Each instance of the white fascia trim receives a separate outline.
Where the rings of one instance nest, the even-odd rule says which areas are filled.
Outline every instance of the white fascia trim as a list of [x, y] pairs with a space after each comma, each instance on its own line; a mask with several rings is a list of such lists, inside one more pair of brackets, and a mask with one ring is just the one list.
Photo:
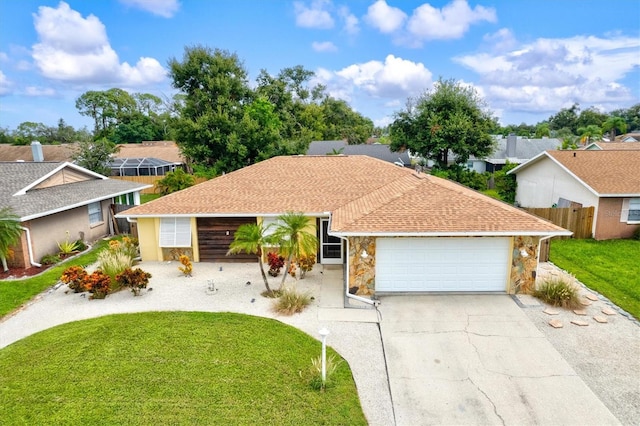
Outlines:
[[527, 231], [517, 232], [519, 231], [509, 232], [436, 232], [386, 232], [376, 233], [354, 232], [334, 232], [330, 233], [335, 236], [348, 237], [365, 236], [388, 237], [501, 237], [524, 236], [546, 236], [550, 237], [555, 236], [569, 236], [573, 234], [571, 231], [544, 232]]
[[50, 177], [64, 168], [68, 167], [102, 180], [108, 179], [108, 177], [104, 176], [82, 167], [69, 162], [65, 162], [56, 167], [56, 168], [17, 192], [12, 195], [25, 195], [27, 191], [31, 189]]
[[140, 190], [129, 190], [127, 191], [122, 191], [111, 194], [110, 195], [92, 199], [69, 205], [60, 208], [26, 216], [20, 218], [21, 221], [26, 221], [35, 219], [62, 212], [73, 209], [79, 207], [85, 206], [95, 202], [106, 200], [121, 195], [139, 191]]
[[631, 193], [629, 194], [601, 194], [600, 197], [603, 198], [633, 198], [640, 197], [640, 193]]
[[[115, 216], [117, 218], [158, 218], [181, 217], [206, 218], [214, 217], [236, 217], [240, 218], [251, 217], [277, 217], [286, 213], [237, 213], [233, 214], [223, 213], [205, 214], [193, 213], [171, 214], [127, 214], [126, 211], [120, 213]], [[320, 213], [303, 213], [304, 216], [313, 217], [329, 217], [330, 215], [325, 212]]]

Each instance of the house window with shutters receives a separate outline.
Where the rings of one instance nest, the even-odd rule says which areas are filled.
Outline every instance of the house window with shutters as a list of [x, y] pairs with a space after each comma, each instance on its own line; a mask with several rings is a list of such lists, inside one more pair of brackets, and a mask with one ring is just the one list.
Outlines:
[[191, 218], [175, 217], [177, 218], [161, 218], [160, 223], [160, 234], [159, 243], [160, 247], [191, 247]]

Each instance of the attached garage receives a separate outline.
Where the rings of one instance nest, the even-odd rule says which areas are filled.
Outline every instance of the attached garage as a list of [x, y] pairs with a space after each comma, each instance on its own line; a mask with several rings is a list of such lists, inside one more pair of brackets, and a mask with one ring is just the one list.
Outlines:
[[511, 238], [491, 237], [470, 237], [466, 238], [448, 237], [432, 238], [377, 238], [376, 243], [375, 292], [506, 292], [510, 258]]

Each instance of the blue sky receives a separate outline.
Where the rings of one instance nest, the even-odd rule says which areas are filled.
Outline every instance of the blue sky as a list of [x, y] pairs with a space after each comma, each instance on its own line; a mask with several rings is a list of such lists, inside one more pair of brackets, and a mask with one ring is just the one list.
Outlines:
[[169, 97], [174, 93], [166, 73], [168, 59], [182, 59], [184, 47], [198, 44], [235, 52], [243, 61], [252, 85], [261, 68], [274, 75], [284, 68], [300, 65], [316, 73], [315, 82], [325, 84], [333, 96], [347, 101], [353, 108], [380, 125], [388, 124], [409, 98], [432, 88], [439, 77], [456, 79], [475, 88], [503, 124], [536, 123], [577, 101], [583, 109], [593, 106], [605, 112], [640, 102], [640, 2], [635, 0], [447, 0], [443, 1], [327, 0], [215, 0], [70, 0], [66, 1], [0, 0], [0, 127], [15, 129], [20, 122], [31, 121], [53, 126], [62, 118], [73, 127], [91, 126], [91, 120], [78, 114], [74, 100], [86, 91], [117, 87], [133, 92], [151, 93]]

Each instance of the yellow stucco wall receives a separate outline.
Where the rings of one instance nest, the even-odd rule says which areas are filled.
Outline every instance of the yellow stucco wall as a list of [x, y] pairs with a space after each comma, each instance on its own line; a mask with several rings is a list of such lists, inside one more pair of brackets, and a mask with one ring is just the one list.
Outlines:
[[[160, 218], [137, 218], [138, 226], [139, 244], [141, 256], [143, 261], [165, 261], [162, 248], [159, 245], [159, 238]], [[194, 263], [200, 261], [199, 254], [197, 228], [196, 218], [191, 218], [191, 250]]]

